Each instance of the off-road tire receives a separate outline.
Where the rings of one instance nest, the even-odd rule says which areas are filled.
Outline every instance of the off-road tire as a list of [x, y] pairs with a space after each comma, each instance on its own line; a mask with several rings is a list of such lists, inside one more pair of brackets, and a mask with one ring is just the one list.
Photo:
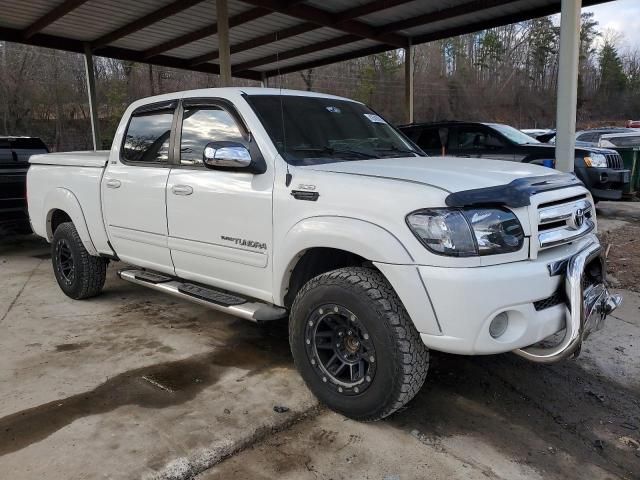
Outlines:
[[[59, 225], [55, 231], [51, 245], [52, 253], [52, 261], [54, 274], [62, 291], [69, 297], [76, 300], [84, 299], [99, 295], [105, 283], [108, 259], [90, 255], [84, 246], [75, 226], [70, 222], [66, 222]], [[63, 276], [59, 268], [59, 259], [58, 250], [63, 243], [70, 251], [73, 262], [74, 273], [71, 282]]]
[[[346, 416], [361, 421], [375, 421], [390, 415], [405, 405], [418, 393], [426, 378], [429, 362], [429, 353], [402, 304], [392, 287], [378, 271], [361, 267], [349, 267], [335, 270], [318, 276], [306, 283], [296, 296], [291, 309], [289, 328], [289, 339], [295, 365], [309, 388], [319, 400], [333, 410]], [[366, 329], [375, 348], [376, 362], [375, 374], [367, 388], [362, 393], [347, 395], [339, 393], [336, 385], [323, 379], [323, 372], [318, 370], [318, 361], [310, 359], [307, 325], [312, 323], [319, 307], [328, 303], [334, 304], [353, 312]]]

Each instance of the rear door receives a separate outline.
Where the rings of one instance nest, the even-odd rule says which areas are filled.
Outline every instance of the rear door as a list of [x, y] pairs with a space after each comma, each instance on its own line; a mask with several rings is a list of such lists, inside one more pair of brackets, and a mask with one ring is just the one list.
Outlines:
[[171, 147], [173, 141], [172, 128], [177, 101], [170, 101], [150, 105], [146, 105], [134, 111], [129, 121], [122, 143], [118, 149], [112, 149], [110, 160], [102, 181], [102, 194], [104, 214], [109, 239], [117, 255], [125, 262], [163, 272], [173, 274], [174, 270], [167, 242], [166, 187], [169, 175]]

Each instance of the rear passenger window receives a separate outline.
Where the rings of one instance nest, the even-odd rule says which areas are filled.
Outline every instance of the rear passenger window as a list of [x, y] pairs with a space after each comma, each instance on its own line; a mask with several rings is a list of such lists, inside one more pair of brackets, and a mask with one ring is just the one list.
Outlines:
[[173, 110], [155, 110], [157, 111], [136, 113], [131, 117], [125, 137], [122, 152], [122, 160], [126, 162], [149, 163], [149, 164], [158, 163], [168, 163], [170, 139], [173, 117]]

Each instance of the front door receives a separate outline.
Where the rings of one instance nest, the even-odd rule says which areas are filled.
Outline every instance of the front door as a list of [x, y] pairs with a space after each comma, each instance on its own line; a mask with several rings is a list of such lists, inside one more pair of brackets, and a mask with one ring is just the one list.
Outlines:
[[483, 158], [512, 161], [514, 160], [514, 155], [512, 151], [503, 139], [492, 130], [482, 125], [457, 126], [454, 138], [452, 152], [457, 156], [476, 158]]
[[169, 156], [172, 125], [176, 102], [166, 102], [161, 104], [147, 105], [142, 109], [133, 112], [120, 149], [113, 149], [101, 186], [104, 214], [109, 240], [120, 259], [133, 265], [173, 274], [173, 266], [167, 243], [166, 188], [170, 170]]
[[272, 215], [272, 197], [273, 173], [269, 167], [264, 174], [255, 174], [240, 170], [210, 169], [203, 164], [203, 151], [208, 142], [227, 141], [241, 143], [254, 152], [246, 127], [233, 107], [224, 103], [193, 101], [185, 99], [181, 124], [177, 126], [179, 147], [179, 157], [170, 173], [167, 189], [167, 205], [169, 244], [177, 276], [265, 300], [271, 301]]

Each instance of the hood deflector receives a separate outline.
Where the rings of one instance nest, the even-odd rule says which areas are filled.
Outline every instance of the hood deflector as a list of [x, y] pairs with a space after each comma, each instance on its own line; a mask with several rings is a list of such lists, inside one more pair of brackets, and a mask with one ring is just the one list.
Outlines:
[[507, 184], [490, 187], [474, 189], [452, 193], [448, 195], [445, 201], [448, 207], [463, 207], [485, 205], [502, 205], [515, 208], [530, 206], [530, 197], [539, 193], [571, 187], [584, 185], [574, 174], [563, 173], [559, 174], [522, 178], [517, 179]]

